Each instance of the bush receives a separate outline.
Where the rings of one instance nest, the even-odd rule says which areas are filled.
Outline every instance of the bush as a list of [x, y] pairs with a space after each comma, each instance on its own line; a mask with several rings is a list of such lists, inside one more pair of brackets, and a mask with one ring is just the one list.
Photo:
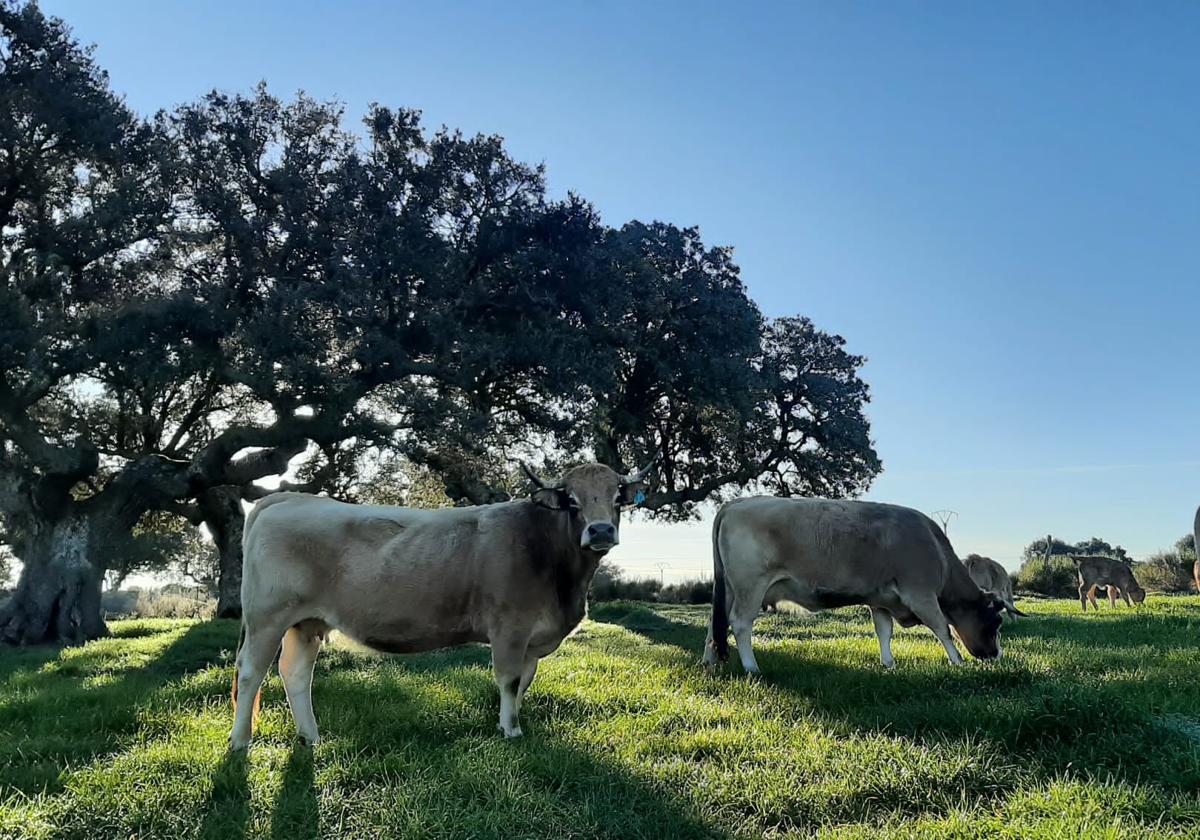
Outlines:
[[667, 603], [690, 604], [711, 604], [713, 582], [699, 579], [691, 579], [669, 585], [660, 590], [658, 594], [658, 600]]
[[1070, 557], [1062, 555], [1052, 555], [1048, 560], [1041, 556], [1034, 556], [1024, 562], [1014, 578], [1014, 587], [1018, 591], [1038, 594], [1054, 597], [1076, 597], [1078, 593], [1078, 576], [1075, 565]]
[[1192, 571], [1193, 557], [1183, 556], [1178, 551], [1160, 551], [1151, 555], [1145, 560], [1136, 564], [1133, 568], [1136, 577], [1144, 589], [1159, 592], [1189, 592], [1193, 589]]
[[105, 592], [101, 598], [106, 619], [125, 618], [211, 618], [215, 612], [216, 602], [202, 591], [178, 586], [170, 586], [157, 590], [122, 590]]
[[628, 580], [618, 577], [598, 576], [593, 579], [591, 590], [591, 600], [598, 602], [620, 600], [657, 601], [660, 584], [658, 580], [653, 578], [645, 578], [637, 580]]

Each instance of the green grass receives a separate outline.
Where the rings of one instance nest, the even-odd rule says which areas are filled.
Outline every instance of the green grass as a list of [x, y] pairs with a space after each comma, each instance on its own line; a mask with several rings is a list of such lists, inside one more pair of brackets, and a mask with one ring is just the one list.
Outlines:
[[1072, 601], [1021, 602], [1033, 616], [1005, 627], [1003, 661], [953, 669], [928, 630], [898, 632], [895, 671], [882, 670], [865, 609], [848, 609], [812, 617], [761, 617], [756, 638], [763, 678], [747, 679], [736, 666], [714, 676], [697, 667], [707, 614], [705, 608], [612, 604], [599, 606], [578, 633], [542, 665], [522, 714], [526, 738], [507, 743], [494, 731], [498, 700], [482, 646], [393, 660], [334, 645], [321, 656], [313, 697], [325, 740], [312, 750], [298, 744], [277, 675], [267, 685], [259, 728], [249, 755], [226, 755], [235, 623], [157, 620], [114, 623], [114, 636], [79, 649], [0, 651], [0, 838], [375, 837], [449, 838], [598, 837], [1200, 837], [1200, 598], [1151, 597], [1143, 609], [1081, 614]]

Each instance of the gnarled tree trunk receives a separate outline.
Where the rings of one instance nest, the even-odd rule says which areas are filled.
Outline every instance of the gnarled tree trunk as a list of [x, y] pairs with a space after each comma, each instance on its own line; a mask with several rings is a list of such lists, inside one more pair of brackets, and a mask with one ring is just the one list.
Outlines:
[[218, 551], [219, 565], [217, 617], [230, 618], [239, 618], [241, 614], [240, 594], [242, 575], [242, 538], [245, 518], [239, 488], [231, 486], [218, 486], [205, 491], [198, 501], [207, 527]]
[[53, 521], [39, 521], [24, 540], [20, 556], [23, 566], [16, 591], [0, 611], [0, 642], [15, 644], [55, 643], [77, 644], [107, 635], [101, 604], [101, 588], [104, 572], [102, 526], [96, 515], [80, 511], [71, 511]]

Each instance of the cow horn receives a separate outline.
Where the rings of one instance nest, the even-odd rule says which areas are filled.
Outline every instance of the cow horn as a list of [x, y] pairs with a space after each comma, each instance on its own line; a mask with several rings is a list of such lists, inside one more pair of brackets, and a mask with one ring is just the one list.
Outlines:
[[660, 455], [656, 454], [645, 466], [636, 472], [623, 477], [622, 482], [625, 484], [631, 484], [644, 481], [650, 472], [657, 463]]
[[525, 461], [519, 461], [520, 465], [522, 469], [535, 486], [540, 489], [561, 489], [563, 485], [561, 480], [552, 483], [548, 483], [541, 479]]

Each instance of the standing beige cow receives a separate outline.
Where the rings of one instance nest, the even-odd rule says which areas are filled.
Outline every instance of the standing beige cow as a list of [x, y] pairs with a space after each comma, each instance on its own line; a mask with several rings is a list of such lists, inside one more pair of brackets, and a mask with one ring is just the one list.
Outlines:
[[714, 595], [704, 662], [711, 665], [728, 657], [728, 634], [731, 626], [744, 669], [752, 674], [760, 672], [751, 645], [752, 625], [763, 603], [786, 599], [812, 611], [863, 603], [870, 607], [885, 667], [895, 665], [891, 650], [893, 618], [905, 626], [923, 623], [940, 639], [952, 664], [963, 662], [951, 636], [951, 627], [975, 657], [987, 659], [999, 657], [998, 632], [1001, 622], [998, 601], [980, 591], [956, 556], [942, 530], [926, 516], [909, 508], [869, 502], [795, 498], [752, 497], [729, 502], [718, 513], [713, 527]]
[[1098, 608], [1095, 602], [1094, 589], [1101, 587], [1116, 587], [1127, 605], [1140, 604], [1145, 600], [1145, 592], [1137, 581], [1128, 565], [1114, 558], [1098, 556], [1072, 556], [1072, 560], [1076, 566], [1079, 580], [1078, 591], [1081, 607], [1086, 612], [1089, 595], [1094, 608]]
[[1025, 613], [1016, 608], [1011, 578], [1005, 568], [999, 563], [989, 558], [974, 554], [970, 554], [962, 561], [972, 579], [985, 593], [993, 594], [1003, 605], [1008, 615], [1026, 617]]
[[[519, 708], [541, 658], [554, 651], [586, 614], [586, 594], [600, 558], [618, 543], [620, 507], [640, 501], [648, 468], [626, 478], [597, 463], [570, 469], [558, 482], [543, 482], [527, 469], [535, 485], [530, 499], [475, 507], [428, 510], [348, 504], [312, 495], [281, 493], [266, 497], [249, 513], [244, 534], [243, 629], [233, 690], [235, 716], [230, 748], [244, 748], [250, 741], [260, 685], [282, 641], [279, 668], [299, 734], [310, 743], [319, 738], [311, 700], [313, 667], [323, 641], [331, 628], [381, 651], [407, 653], [477, 642], [490, 642], [496, 682], [500, 691], [499, 729], [508, 737], [520, 736]], [[255, 698], [253, 703], [238, 703], [238, 696]]]

